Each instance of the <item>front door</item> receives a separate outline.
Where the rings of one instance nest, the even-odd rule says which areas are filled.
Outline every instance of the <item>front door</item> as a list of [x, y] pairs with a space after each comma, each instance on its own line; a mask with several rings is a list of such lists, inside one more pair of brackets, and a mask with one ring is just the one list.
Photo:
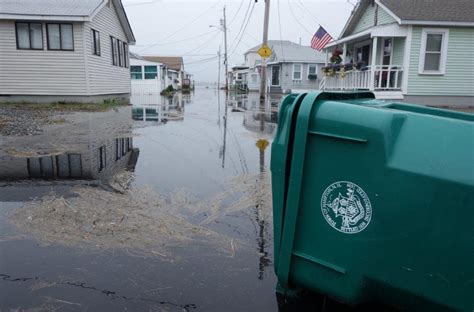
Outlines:
[[280, 86], [280, 66], [272, 66], [272, 74], [271, 85], [274, 86]]

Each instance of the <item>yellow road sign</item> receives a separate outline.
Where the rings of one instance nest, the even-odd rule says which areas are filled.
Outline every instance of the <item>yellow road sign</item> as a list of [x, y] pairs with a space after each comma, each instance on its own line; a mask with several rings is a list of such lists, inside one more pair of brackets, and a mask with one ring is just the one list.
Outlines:
[[261, 139], [256, 142], [256, 146], [262, 151], [266, 149], [266, 148], [269, 144], [268, 140], [264, 139]]
[[270, 47], [267, 45], [262, 45], [258, 51], [258, 54], [263, 58], [267, 58], [271, 56], [272, 55], [272, 51]]

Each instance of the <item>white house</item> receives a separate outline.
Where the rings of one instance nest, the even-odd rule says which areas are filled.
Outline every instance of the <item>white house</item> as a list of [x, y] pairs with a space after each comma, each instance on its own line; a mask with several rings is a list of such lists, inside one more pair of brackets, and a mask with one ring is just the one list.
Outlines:
[[182, 88], [184, 81], [188, 82], [186, 74], [184, 68], [184, 61], [182, 57], [176, 56], [144, 56], [144, 59], [149, 61], [161, 63], [167, 67], [168, 71], [168, 77], [171, 79], [169, 84], [173, 86], [173, 88], [177, 90]]
[[130, 45], [136, 42], [124, 9], [120, 0], [30, 0], [16, 0], [14, 1], [1, 1], [0, 9], [0, 101], [5, 102], [25, 101], [30, 102], [100, 102], [109, 97], [127, 101], [131, 90], [128, 51]]
[[159, 95], [169, 84], [169, 80], [167, 76], [167, 69], [163, 64], [146, 60], [138, 55], [130, 52], [130, 67], [131, 89], [132, 96], [135, 95]]

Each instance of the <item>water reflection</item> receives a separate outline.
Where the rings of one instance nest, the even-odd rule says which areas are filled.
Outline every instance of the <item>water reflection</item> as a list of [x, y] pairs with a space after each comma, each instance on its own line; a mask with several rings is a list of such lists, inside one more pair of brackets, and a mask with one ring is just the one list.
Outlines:
[[59, 179], [89, 179], [104, 180], [120, 171], [125, 170], [133, 171], [138, 159], [139, 149], [133, 147], [133, 140], [131, 132], [131, 124], [124, 120], [129, 108], [122, 108], [121, 110], [99, 113], [80, 113], [68, 116], [69, 120], [63, 125], [46, 127], [41, 135], [32, 137], [5, 137], [5, 143], [0, 149], [0, 180], [44, 179], [48, 180]]
[[170, 97], [155, 95], [140, 95], [134, 94], [131, 98], [131, 102], [133, 106], [132, 111], [132, 119], [136, 121], [148, 121], [158, 123], [165, 123], [171, 120], [183, 120], [184, 116], [185, 106], [191, 103], [191, 95], [189, 94], [176, 93]]

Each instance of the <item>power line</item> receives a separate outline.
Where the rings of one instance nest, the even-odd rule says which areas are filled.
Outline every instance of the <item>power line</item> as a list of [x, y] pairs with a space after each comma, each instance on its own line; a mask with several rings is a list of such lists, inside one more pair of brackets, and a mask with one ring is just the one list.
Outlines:
[[[243, 29], [248, 16], [248, 14], [250, 10], [252, 4], [251, 0], [250, 1], [243, 19], [239, 30], [235, 38], [238, 38], [241, 33], [242, 29]], [[231, 45], [231, 49], [233, 48], [234, 44], [237, 41], [233, 41]], [[254, 4], [255, 6], [255, 3]]]
[[[166, 42], [164, 43], [160, 42], [159, 45], [161, 46], [168, 45], [172, 45], [174, 44], [183, 42], [198, 38], [202, 37], [214, 32], [215, 31], [209, 31], [195, 36], [171, 42]], [[156, 46], [156, 42], [155, 44], [139, 45], [135, 45], [135, 47], [145, 47]]]
[[290, 12], [292, 15], [294, 19], [301, 27], [303, 29], [308, 33], [311, 35], [313, 35], [313, 33], [308, 30], [299, 20], [296, 16], [293, 10], [289, 0], [287, 0], [290, 11]]
[[229, 24], [228, 24], [229, 26], [234, 22], [238, 15], [242, 7], [245, 0], [241, 0], [239, 7], [236, 13], [232, 19], [231, 20]]
[[143, 2], [133, 3], [127, 4], [123, 4], [124, 7], [128, 7], [137, 6], [145, 5], [154, 4], [158, 2], [161, 2], [161, 0], [151, 0], [153, 1]]
[[170, 38], [179, 32], [187, 27], [192, 24], [206, 14], [212, 9], [218, 5], [222, 0], [218, 0], [217, 2], [208, 8], [194, 19], [192, 20], [188, 23], [179, 28], [169, 35], [163, 39], [159, 41], [158, 41], [146, 48], [139, 51], [141, 53], [155, 46], [160, 44], [160, 41], [164, 41]]
[[246, 22], [241, 33], [241, 35], [235, 46], [230, 54], [231, 55], [233, 55], [236, 50], [241, 42], [246, 31], [246, 29], [252, 16], [252, 14], [254, 10], [255, 6], [255, 1], [251, 9], [250, 13]]
[[280, 45], [282, 57], [283, 61], [285, 59], [284, 54], [283, 46], [282, 41], [283, 41], [282, 36], [281, 22], [280, 7], [280, 0], [277, 0], [277, 4], [278, 18], [279, 27], [280, 41]]

